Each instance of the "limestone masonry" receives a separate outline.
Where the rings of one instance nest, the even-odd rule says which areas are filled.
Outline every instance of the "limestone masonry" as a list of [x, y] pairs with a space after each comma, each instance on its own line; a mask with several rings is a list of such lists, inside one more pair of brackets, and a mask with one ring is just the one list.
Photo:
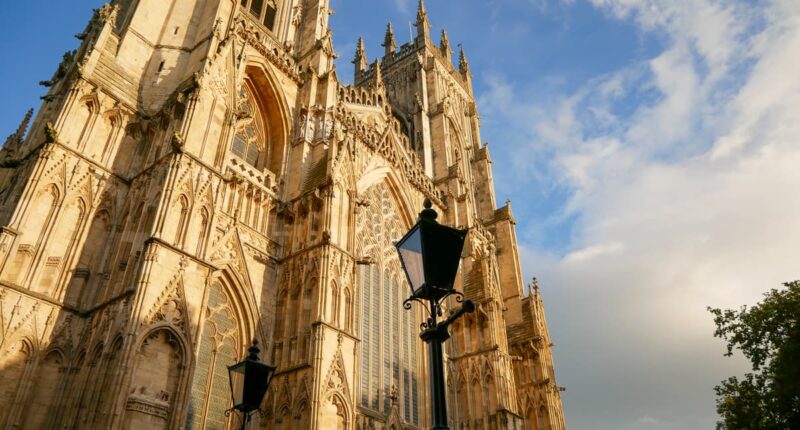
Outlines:
[[328, 0], [118, 0], [95, 11], [76, 51], [65, 54], [37, 116], [28, 115], [0, 152], [0, 429], [234, 429], [240, 417], [224, 413], [231, 406], [227, 367], [243, 358], [252, 339], [260, 340], [262, 359], [279, 369], [251, 429], [429, 429], [427, 351], [418, 336], [424, 310], [401, 308], [409, 292], [393, 245], [414, 222], [425, 198], [431, 198], [443, 224], [470, 229], [455, 287], [477, 303], [478, 311], [458, 321], [446, 346], [448, 408], [452, 429], [561, 429], [565, 427], [543, 306], [536, 281], [525, 294], [511, 206], [496, 207], [489, 150], [481, 141], [469, 66], [463, 50], [455, 67], [446, 33], [434, 43], [424, 3], [418, 3], [415, 40], [398, 47], [389, 25], [382, 58], [369, 63], [362, 39], [356, 49], [354, 85], [341, 84], [335, 68]]

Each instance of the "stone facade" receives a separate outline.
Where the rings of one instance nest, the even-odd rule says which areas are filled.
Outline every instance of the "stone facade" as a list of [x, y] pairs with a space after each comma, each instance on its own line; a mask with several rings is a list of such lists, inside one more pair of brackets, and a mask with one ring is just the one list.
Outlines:
[[478, 303], [478, 311], [455, 324], [447, 349], [449, 412], [453, 429], [564, 429], [564, 422], [542, 302], [536, 285], [525, 295], [510, 204], [496, 208], [488, 146], [482, 145], [468, 62], [462, 51], [455, 67], [446, 34], [434, 44], [424, 3], [418, 6], [416, 39], [398, 48], [388, 27], [383, 58], [369, 64], [362, 40], [355, 55], [355, 85], [343, 86], [334, 67], [328, 0], [116, 0], [98, 10], [80, 37], [80, 48], [64, 56], [35, 119], [28, 116], [0, 153], [0, 429], [231, 429], [238, 418], [225, 416], [230, 403], [226, 366], [242, 359], [252, 338], [260, 340], [263, 359], [279, 367], [253, 429], [409, 429], [429, 427], [426, 349], [418, 337], [422, 309], [402, 310], [407, 289], [392, 245], [414, 222], [425, 198], [432, 200], [444, 223], [470, 229], [456, 287]]

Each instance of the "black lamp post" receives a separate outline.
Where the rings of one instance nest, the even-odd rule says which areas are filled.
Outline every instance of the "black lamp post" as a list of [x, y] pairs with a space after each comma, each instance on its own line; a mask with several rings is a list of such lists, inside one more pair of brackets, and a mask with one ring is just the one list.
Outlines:
[[465, 313], [471, 313], [476, 309], [472, 300], [466, 300], [461, 308], [444, 321], [437, 321], [437, 317], [442, 317], [442, 304], [448, 296], [454, 295], [457, 302], [463, 302], [463, 294], [456, 291], [453, 286], [467, 232], [439, 224], [436, 220], [438, 214], [433, 210], [431, 201], [426, 198], [419, 220], [411, 229], [396, 245], [402, 266], [407, 276], [412, 295], [404, 303], [404, 309], [411, 309], [411, 302], [416, 301], [423, 304], [429, 315], [427, 321], [422, 323], [421, 339], [428, 344], [429, 355], [431, 402], [433, 430], [448, 430], [442, 344], [449, 338], [448, 326]]
[[259, 410], [276, 368], [261, 362], [258, 356], [259, 351], [258, 341], [254, 339], [252, 346], [248, 349], [249, 353], [248, 357], [242, 361], [228, 367], [233, 405], [229, 412], [236, 410], [242, 412], [242, 430], [246, 430], [246, 425], [254, 411]]

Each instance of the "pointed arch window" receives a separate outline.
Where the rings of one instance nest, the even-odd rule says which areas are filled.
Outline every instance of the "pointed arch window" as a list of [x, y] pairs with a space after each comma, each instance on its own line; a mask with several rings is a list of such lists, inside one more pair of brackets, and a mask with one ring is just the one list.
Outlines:
[[240, 2], [241, 6], [247, 10], [254, 18], [265, 26], [270, 30], [274, 30], [275, 20], [277, 12], [277, 6], [273, 1], [267, 0], [241, 0]]
[[243, 85], [239, 95], [240, 99], [238, 114], [238, 120], [236, 132], [231, 150], [236, 155], [254, 167], [260, 168], [263, 163], [267, 146], [266, 137], [268, 135], [256, 100], [249, 85]]
[[220, 283], [214, 282], [210, 289], [203, 331], [200, 342], [191, 390], [186, 429], [195, 430], [218, 429], [228, 428], [228, 418], [225, 413], [231, 402], [227, 366], [238, 361], [242, 334], [241, 328], [233, 302]]

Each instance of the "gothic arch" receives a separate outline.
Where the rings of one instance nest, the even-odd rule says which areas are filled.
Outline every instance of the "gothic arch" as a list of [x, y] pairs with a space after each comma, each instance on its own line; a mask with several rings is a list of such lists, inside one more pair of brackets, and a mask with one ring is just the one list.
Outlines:
[[319, 420], [319, 428], [323, 428], [333, 430], [348, 430], [351, 426], [351, 418], [352, 414], [348, 403], [342, 395], [336, 392], [331, 392], [326, 395], [321, 408]]
[[248, 58], [245, 67], [245, 77], [241, 85], [255, 97], [253, 101], [257, 104], [264, 130], [269, 135], [264, 137], [268, 148], [264, 148], [266, 159], [260, 161], [256, 167], [260, 169], [267, 169], [276, 176], [281, 176], [284, 170], [289, 142], [289, 132], [291, 128], [289, 104], [280, 88], [279, 81], [272, 71], [272, 67], [264, 59], [253, 56]]
[[17, 226], [23, 225], [27, 228], [22, 230], [14, 257], [7, 262], [4, 268], [4, 278], [21, 285], [27, 277], [37, 253], [54, 223], [56, 213], [61, 202], [63, 193], [58, 184], [54, 182], [46, 185], [38, 191], [26, 209], [22, 220]]
[[[137, 340], [125, 409], [122, 419], [122, 428], [126, 430], [140, 428], [161, 429], [165, 430], [175, 427], [182, 417], [182, 407], [186, 394], [187, 372], [189, 359], [186, 339], [171, 326], [160, 324], [144, 332]], [[160, 365], [155, 367], [150, 364], [157, 360]]]
[[274, 423], [273, 429], [278, 430], [287, 430], [293, 427], [292, 426], [290, 421], [291, 417], [290, 409], [288, 404], [283, 404], [278, 410], [274, 417]]
[[190, 402], [187, 411], [187, 429], [225, 428], [229, 420], [224, 413], [229, 406], [229, 391], [226, 367], [240, 360], [253, 338], [263, 338], [257, 324], [259, 320], [251, 290], [230, 264], [224, 266], [209, 279], [202, 310], [203, 318], [197, 338], [196, 355], [198, 357], [194, 364]]
[[405, 290], [405, 282], [392, 241], [399, 239], [411, 223], [409, 211], [392, 188], [393, 177], [389, 171], [385, 176], [361, 181], [360, 197], [370, 203], [358, 211], [356, 226], [356, 251], [359, 258], [365, 258], [371, 264], [358, 266], [356, 290], [354, 301], [359, 310], [355, 323], [361, 336], [360, 369], [361, 380], [357, 387], [358, 405], [377, 413], [386, 413], [391, 408], [389, 395], [393, 384], [400, 390], [399, 404], [406, 421], [415, 425], [419, 425], [420, 380], [421, 368], [417, 352], [421, 346], [416, 334], [417, 319], [414, 313], [403, 310], [401, 290]]
[[63, 354], [59, 349], [50, 350], [43, 354], [34, 373], [36, 379], [33, 384], [23, 411], [22, 429], [36, 429], [49, 427], [50, 422], [47, 421], [52, 418], [50, 412], [55, 406], [58, 385], [61, 380], [60, 374], [65, 363], [65, 358]]
[[259, 316], [258, 307], [249, 284], [244, 277], [239, 274], [235, 269], [226, 264], [219, 272], [212, 276], [211, 283], [219, 282], [221, 286], [233, 303], [237, 319], [241, 324], [243, 330], [241, 342], [244, 347], [240, 353], [243, 354], [246, 348], [254, 338], [261, 338], [256, 321], [259, 321]]
[[0, 380], [4, 382], [0, 386], [0, 404], [7, 405], [3, 408], [0, 408], [0, 425], [6, 424], [14, 419], [15, 411], [19, 410], [23, 399], [18, 399], [21, 384], [26, 373], [29, 368], [35, 353], [35, 343], [26, 337], [20, 337], [15, 339], [9, 336], [4, 339], [4, 345], [9, 345], [0, 352]]
[[407, 189], [403, 185], [403, 181], [399, 175], [391, 168], [374, 160], [361, 175], [357, 181], [356, 187], [358, 195], [362, 196], [370, 189], [375, 186], [386, 186], [392, 195], [396, 208], [405, 228], [409, 228], [416, 222], [417, 214], [412, 203], [407, 194], [400, 190]]

